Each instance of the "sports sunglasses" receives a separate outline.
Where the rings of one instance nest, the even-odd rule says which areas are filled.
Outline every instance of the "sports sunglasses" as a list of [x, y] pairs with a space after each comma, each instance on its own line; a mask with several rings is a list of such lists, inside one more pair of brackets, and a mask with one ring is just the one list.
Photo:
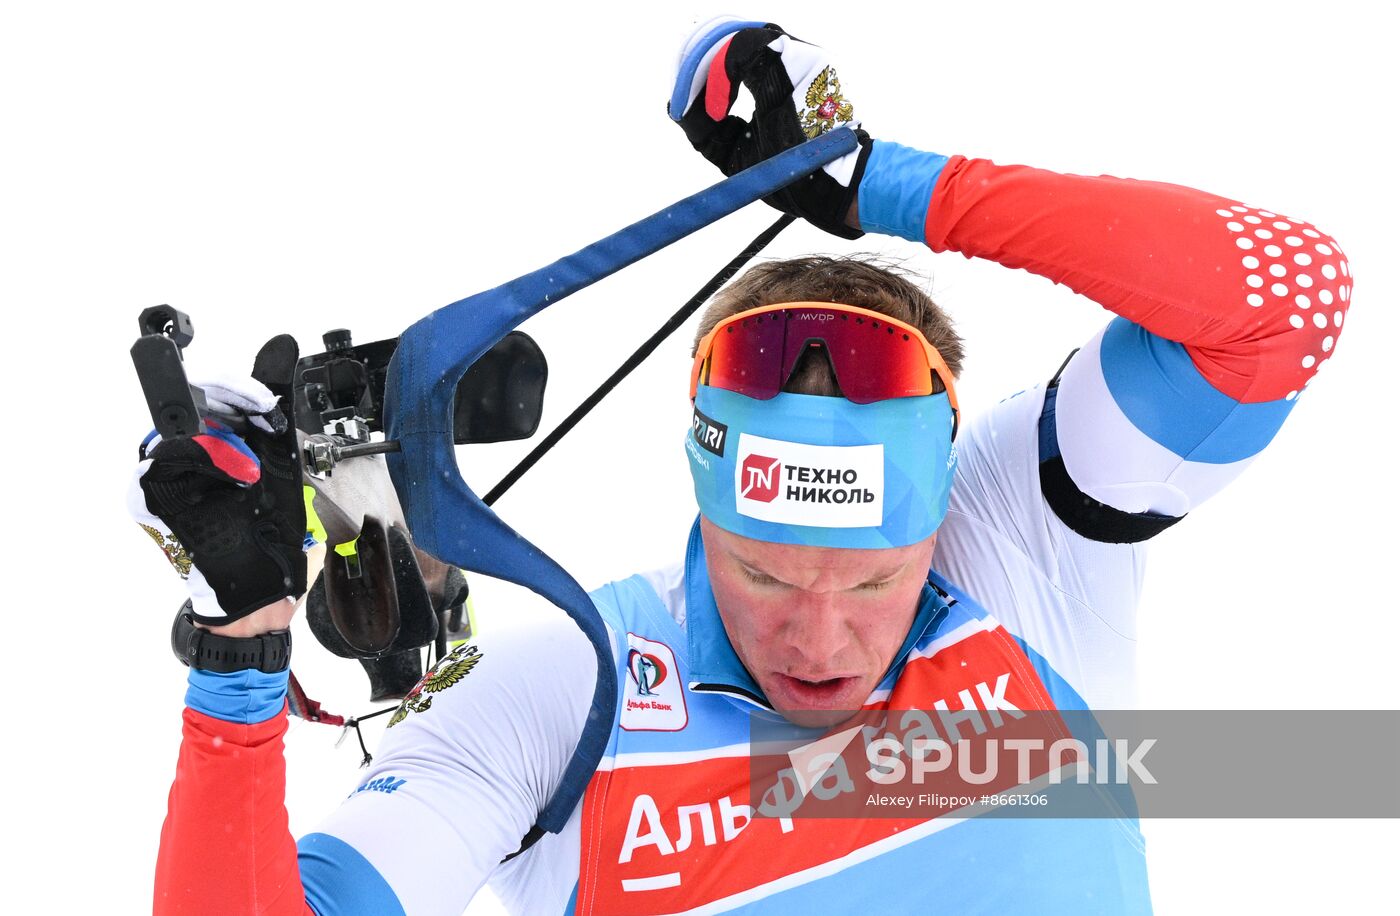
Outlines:
[[860, 405], [888, 399], [929, 395], [945, 389], [956, 418], [958, 409], [953, 377], [942, 357], [917, 328], [878, 312], [837, 303], [796, 302], [771, 305], [745, 311], [723, 320], [700, 341], [692, 368], [690, 391], [692, 400], [700, 383], [768, 401], [782, 391], [802, 355], [812, 348], [824, 348], [844, 397]]

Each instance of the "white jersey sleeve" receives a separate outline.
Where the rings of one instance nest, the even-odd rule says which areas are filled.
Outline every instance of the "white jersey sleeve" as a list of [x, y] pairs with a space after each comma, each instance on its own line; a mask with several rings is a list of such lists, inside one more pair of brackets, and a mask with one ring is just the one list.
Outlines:
[[[363, 782], [311, 837], [302, 839], [302, 870], [309, 900], [318, 904], [318, 894], [331, 894], [337, 913], [371, 912], [340, 888], [321, 888], [324, 882], [354, 883], [345, 876], [377, 874], [404, 913], [458, 915], [505, 857], [515, 852], [556, 789], [583, 730], [596, 680], [596, 656], [590, 644], [574, 623], [561, 615], [533, 624], [493, 631], [449, 653], [398, 711]], [[306, 848], [321, 850], [308, 864]]]
[[1144, 544], [1110, 544], [1086, 538], [1069, 529], [1050, 508], [1041, 491], [1037, 432], [1046, 389], [1039, 386], [1014, 395], [968, 424], [957, 440], [959, 461], [947, 516], [936, 542], [934, 566], [999, 619], [1068, 682], [1092, 708], [1132, 706], [1136, 636], [1136, 609], [1144, 568]]

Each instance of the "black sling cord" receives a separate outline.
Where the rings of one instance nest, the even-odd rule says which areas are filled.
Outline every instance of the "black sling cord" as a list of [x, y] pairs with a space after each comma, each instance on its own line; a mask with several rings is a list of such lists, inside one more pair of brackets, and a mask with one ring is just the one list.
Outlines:
[[794, 220], [793, 216], [784, 214], [757, 237], [707, 282], [563, 421], [493, 487], [483, 499], [484, 505], [491, 506], [550, 449], [578, 424], [589, 412], [725, 283]]

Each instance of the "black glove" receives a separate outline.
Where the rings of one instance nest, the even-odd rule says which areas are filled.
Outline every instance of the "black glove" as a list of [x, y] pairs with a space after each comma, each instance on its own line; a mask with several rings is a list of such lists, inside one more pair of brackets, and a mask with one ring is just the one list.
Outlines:
[[[133, 516], [161, 546], [178, 571], [188, 580], [195, 619], [205, 625], [224, 625], [286, 597], [296, 598], [305, 592], [307, 575], [303, 549], [306, 527], [301, 464], [292, 416], [292, 383], [299, 350], [293, 337], [282, 335], [271, 340], [259, 351], [252, 373], [253, 384], [221, 383], [208, 389], [210, 404], [224, 407], [227, 424], [208, 419], [209, 434], [160, 442], [150, 449], [144, 443], [130, 506]], [[241, 425], [242, 439], [229, 426]]]
[[[840, 83], [823, 50], [787, 35], [779, 26], [722, 19], [703, 24], [691, 37], [682, 55], [668, 113], [684, 130], [693, 147], [729, 176], [827, 131], [847, 125], [858, 129], [851, 104], [843, 97]], [[861, 148], [765, 199], [767, 203], [842, 238], [855, 239], [864, 234], [845, 223], [872, 147], [869, 135], [856, 129]], [[752, 123], [730, 114], [741, 84], [749, 89], [756, 105]]]

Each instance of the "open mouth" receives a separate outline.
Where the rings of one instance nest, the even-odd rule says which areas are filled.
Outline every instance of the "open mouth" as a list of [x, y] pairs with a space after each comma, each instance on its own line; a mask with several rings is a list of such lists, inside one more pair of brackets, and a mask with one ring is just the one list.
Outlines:
[[794, 681], [807, 687], [818, 688], [829, 686], [846, 681], [849, 678], [843, 677], [833, 677], [824, 679], [816, 680], [801, 678], [793, 678]]
[[850, 676], [841, 676], [822, 679], [813, 679], [801, 678], [779, 673], [778, 678], [791, 697], [803, 705], [814, 706], [829, 706], [830, 702], [839, 698], [857, 679]]

